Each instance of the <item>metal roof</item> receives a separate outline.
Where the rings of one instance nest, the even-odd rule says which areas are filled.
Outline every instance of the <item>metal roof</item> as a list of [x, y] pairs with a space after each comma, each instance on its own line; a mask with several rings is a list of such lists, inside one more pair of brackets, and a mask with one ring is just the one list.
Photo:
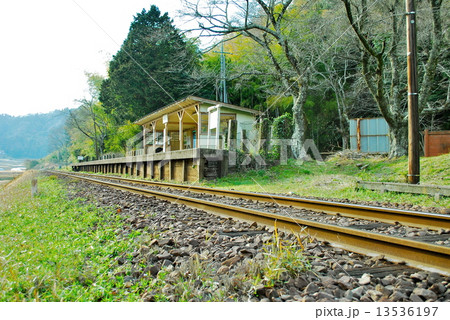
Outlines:
[[219, 105], [227, 108], [249, 113], [256, 115], [260, 115], [260, 111], [242, 107], [234, 105], [216, 101], [202, 98], [194, 96], [188, 96], [188, 97], [173, 103], [165, 106], [151, 113], [136, 121], [135, 120], [135, 124], [142, 125], [149, 122], [159, 118], [166, 114], [172, 113], [183, 109], [187, 107], [193, 106], [199, 103], [204, 103], [214, 105]]

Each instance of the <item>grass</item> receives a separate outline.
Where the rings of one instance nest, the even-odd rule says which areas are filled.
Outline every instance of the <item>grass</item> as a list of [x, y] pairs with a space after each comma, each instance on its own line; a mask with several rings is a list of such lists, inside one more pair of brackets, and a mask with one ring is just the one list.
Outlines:
[[310, 261], [303, 255], [304, 247], [303, 242], [311, 239], [307, 238], [302, 239], [298, 234], [295, 241], [285, 240], [283, 241], [279, 236], [277, 228], [275, 223], [274, 229], [274, 233], [272, 241], [265, 244], [264, 250], [265, 259], [260, 264], [260, 271], [255, 278], [255, 285], [261, 280], [267, 287], [275, 286], [283, 276], [283, 273], [287, 274], [294, 278], [306, 271], [311, 269]]
[[[306, 197], [319, 197], [341, 199], [348, 199], [358, 201], [375, 201], [385, 203], [391, 203], [408, 204], [431, 207], [450, 207], [450, 198], [442, 197], [437, 201], [432, 196], [390, 192], [383, 193], [369, 190], [356, 190], [356, 180], [395, 182], [406, 182], [407, 158], [390, 159], [383, 157], [369, 157], [362, 159], [349, 159], [341, 157], [335, 157], [320, 163], [314, 161], [304, 162], [300, 164], [289, 160], [287, 165], [274, 166], [268, 169], [253, 170], [243, 173], [236, 173], [215, 181], [205, 182], [205, 185], [235, 190], [274, 193], [292, 193]], [[450, 153], [439, 157], [421, 158], [421, 184], [450, 185]]]
[[[302, 255], [302, 245], [282, 243], [276, 232], [273, 242], [265, 243], [264, 259], [255, 263], [251, 261], [241, 265], [239, 270], [231, 277], [225, 277], [224, 283], [220, 284], [210, 260], [204, 260], [196, 253], [191, 256], [188, 262], [175, 271], [163, 268], [155, 278], [145, 274], [137, 280], [126, 278], [135, 272], [144, 270], [149, 265], [133, 265], [131, 261], [143, 246], [160, 235], [147, 230], [133, 231], [126, 235], [120, 232], [125, 226], [116, 208], [102, 208], [81, 198], [69, 199], [67, 192], [67, 186], [54, 176], [38, 178], [39, 196], [31, 197], [30, 183], [35, 174], [28, 172], [0, 191], [0, 301], [140, 301], [150, 293], [153, 301], [220, 301], [237, 299], [239, 292], [254, 295], [254, 284], [264, 283], [267, 287], [277, 284], [283, 271], [295, 276], [308, 268], [308, 262]], [[118, 258], [125, 259], [119, 266]]]
[[133, 238], [137, 235], [132, 234], [127, 238], [119, 238], [116, 230], [121, 227], [122, 221], [114, 211], [98, 208], [92, 204], [87, 204], [81, 199], [68, 200], [64, 187], [55, 177], [39, 178], [39, 196], [33, 198], [30, 194], [29, 175], [1, 192], [0, 209], [0, 301], [134, 301], [139, 299], [141, 291], [147, 283], [140, 283], [128, 288], [124, 284], [123, 277], [113, 276], [118, 267], [114, 257], [133, 251], [137, 245]]

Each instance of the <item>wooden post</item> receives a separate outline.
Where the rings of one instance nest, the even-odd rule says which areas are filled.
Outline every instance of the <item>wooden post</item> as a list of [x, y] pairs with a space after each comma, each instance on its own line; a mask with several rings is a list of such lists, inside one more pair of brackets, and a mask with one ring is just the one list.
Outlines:
[[31, 182], [31, 193], [33, 197], [37, 196], [38, 193], [37, 180], [36, 178], [33, 178]]
[[408, 183], [413, 184], [418, 184], [420, 180], [419, 129], [418, 96], [417, 72], [416, 25], [417, 24], [414, 0], [406, 0], [406, 12], [407, 44], [407, 53], [408, 97], [408, 162]]
[[210, 144], [211, 131], [210, 127], [211, 125], [210, 121], [211, 121], [210, 109], [208, 107], [208, 117], [207, 134], [207, 140], [206, 147], [209, 148]]
[[357, 120], [356, 118], [356, 123], [357, 141], [357, 152], [360, 152], [361, 150], [361, 120], [359, 117]]
[[201, 117], [200, 106], [196, 104], [195, 109], [197, 113], [198, 118], [197, 123], [197, 131], [196, 148], [199, 149], [200, 149], [200, 144], [201, 126]]
[[176, 113], [178, 114], [179, 122], [179, 141], [180, 147], [179, 145], [179, 150], [183, 150], [184, 148], [184, 141], [183, 124], [183, 118], [185, 111], [184, 109]]
[[164, 125], [163, 142], [163, 152], [166, 152], [167, 148], [168, 138], [168, 125], [167, 121]]
[[220, 106], [217, 106], [217, 119], [216, 130], [215, 145], [215, 149], [221, 149], [219, 143], [220, 145], [220, 120], [221, 110]]
[[429, 131], [427, 128], [424, 132], [424, 155], [425, 157], [429, 157]]
[[145, 126], [143, 126], [143, 152], [144, 156], [147, 152], [147, 146], [146, 135], [147, 131]]
[[153, 121], [152, 123], [153, 135], [152, 140], [153, 138], [153, 153], [156, 153], [156, 145], [157, 141], [156, 130], [156, 121]]

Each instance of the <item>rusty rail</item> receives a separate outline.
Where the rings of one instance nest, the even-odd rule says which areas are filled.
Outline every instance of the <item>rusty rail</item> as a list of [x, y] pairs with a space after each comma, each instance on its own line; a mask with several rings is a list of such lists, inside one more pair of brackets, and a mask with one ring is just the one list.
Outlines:
[[191, 185], [131, 179], [113, 176], [102, 176], [83, 173], [82, 175], [90, 177], [96, 177], [125, 182], [138, 184], [142, 184], [154, 186], [222, 196], [272, 203], [285, 206], [290, 206], [330, 214], [339, 214], [343, 216], [368, 220], [372, 220], [392, 224], [398, 223], [413, 227], [428, 228], [433, 230], [450, 229], [450, 215], [438, 214], [371, 206], [336, 202], [313, 199], [298, 198], [260, 193], [255, 193], [204, 187]]
[[131, 192], [148, 196], [152, 196], [172, 202], [207, 211], [212, 213], [249, 221], [254, 221], [272, 227], [276, 224], [277, 227], [287, 231], [307, 235], [330, 243], [348, 250], [368, 255], [382, 255], [393, 261], [403, 261], [415, 267], [450, 275], [450, 248], [446, 247], [408, 239], [384, 235], [368, 231], [364, 231], [349, 227], [343, 227], [283, 216], [252, 209], [223, 204], [205, 200], [176, 195], [169, 193], [141, 188], [129, 185], [120, 184], [104, 181], [83, 176], [57, 172], [58, 174]]

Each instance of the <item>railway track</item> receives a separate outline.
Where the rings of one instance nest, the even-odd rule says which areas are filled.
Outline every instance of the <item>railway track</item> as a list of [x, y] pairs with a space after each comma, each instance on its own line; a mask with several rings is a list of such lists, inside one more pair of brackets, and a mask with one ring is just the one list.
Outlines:
[[348, 217], [359, 219], [372, 220], [392, 224], [398, 223], [407, 226], [437, 230], [450, 230], [450, 215], [438, 214], [371, 206], [343, 203], [329, 201], [310, 199], [289, 197], [285, 196], [229, 190], [171, 183], [131, 179], [114, 176], [101, 176], [93, 174], [77, 173], [79, 175], [87, 177], [100, 178], [121, 182], [159, 187], [226, 197], [231, 197], [241, 199], [272, 203], [282, 206], [292, 207], [330, 214], [337, 214]]
[[[422, 239], [415, 240], [377, 233], [353, 226], [346, 227], [275, 214], [259, 210], [191, 197], [158, 190], [152, 190], [135, 184], [157, 185], [158, 187], [182, 189], [196, 192], [207, 193], [229, 197], [236, 197], [267, 202], [275, 202], [286, 206], [299, 207], [305, 201], [304, 208], [314, 203], [314, 210], [323, 211], [333, 214], [341, 213], [359, 219], [366, 219], [393, 223], [403, 221], [414, 221], [411, 224], [429, 228], [445, 228], [449, 225], [450, 217], [443, 215], [431, 214], [365, 206], [338, 203], [335, 210], [332, 202], [248, 193], [199, 187], [136, 180], [114, 177], [102, 177], [90, 175], [71, 174], [59, 172], [52, 173], [91, 182], [118, 189], [158, 198], [221, 215], [249, 221], [255, 221], [261, 224], [282, 229], [291, 232], [308, 235], [319, 240], [327, 241], [339, 247], [352, 251], [372, 256], [383, 255], [388, 259], [395, 261], [403, 261], [414, 267], [438, 272], [450, 276], [450, 247], [433, 243]], [[390, 214], [395, 215], [395, 219], [386, 217]], [[106, 181], [103, 179], [114, 180], [117, 182]], [[377, 219], [378, 214], [383, 220]]]

